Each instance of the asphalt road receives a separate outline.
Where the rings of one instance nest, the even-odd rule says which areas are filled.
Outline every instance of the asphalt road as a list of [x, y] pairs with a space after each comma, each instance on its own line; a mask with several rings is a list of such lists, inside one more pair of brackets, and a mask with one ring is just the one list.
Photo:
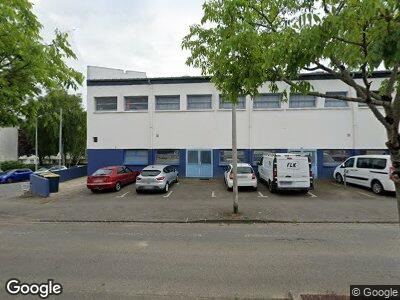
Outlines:
[[160, 224], [88, 223], [13, 223], [1, 221], [0, 229], [0, 299], [16, 299], [5, 294], [4, 285], [7, 279], [14, 277], [26, 282], [44, 282], [50, 277], [64, 286], [63, 296], [49, 299], [153, 299], [218, 298], [266, 298], [270, 297], [285, 298], [290, 291], [295, 296], [304, 293], [334, 292], [348, 295], [350, 284], [395, 284], [400, 282], [400, 232], [397, 224], [276, 224], [262, 225]]

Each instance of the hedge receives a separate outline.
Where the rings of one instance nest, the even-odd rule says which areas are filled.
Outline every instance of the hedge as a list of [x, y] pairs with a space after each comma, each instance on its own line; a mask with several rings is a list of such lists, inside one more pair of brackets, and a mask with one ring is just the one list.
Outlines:
[[33, 164], [25, 164], [19, 161], [3, 161], [5, 162], [0, 162], [0, 170], [5, 171], [7, 171], [13, 169], [29, 168], [29, 169], [33, 170], [35, 169], [35, 165]]

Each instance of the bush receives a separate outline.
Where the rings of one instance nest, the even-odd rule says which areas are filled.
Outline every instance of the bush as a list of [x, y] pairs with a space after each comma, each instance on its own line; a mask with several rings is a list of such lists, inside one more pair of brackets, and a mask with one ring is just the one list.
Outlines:
[[25, 164], [21, 162], [17, 161], [5, 161], [0, 163], [0, 169], [3, 171], [7, 171], [13, 169], [28, 168], [32, 170], [36, 169], [34, 164]]

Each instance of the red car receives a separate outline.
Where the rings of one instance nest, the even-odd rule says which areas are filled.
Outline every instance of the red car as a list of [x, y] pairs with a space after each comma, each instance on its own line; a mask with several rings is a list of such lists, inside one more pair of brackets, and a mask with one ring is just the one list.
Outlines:
[[137, 176], [141, 173], [138, 171], [133, 171], [125, 166], [112, 166], [99, 169], [90, 176], [87, 177], [87, 188], [94, 192], [104, 190], [114, 189], [115, 191], [119, 191], [123, 185], [135, 182]]

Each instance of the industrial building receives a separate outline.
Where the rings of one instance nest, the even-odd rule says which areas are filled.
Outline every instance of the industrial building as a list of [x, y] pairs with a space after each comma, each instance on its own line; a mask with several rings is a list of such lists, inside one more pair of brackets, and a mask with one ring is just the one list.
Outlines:
[[[231, 105], [223, 100], [220, 93], [210, 81], [209, 77], [186, 77], [148, 78], [144, 72], [127, 71], [97, 67], [88, 67], [87, 88], [87, 124], [88, 172], [92, 174], [97, 168], [109, 165], [127, 165], [138, 170], [149, 164], [163, 163], [177, 166], [181, 177], [221, 177], [226, 166], [231, 160]], [[267, 84], [260, 88], [260, 95], [253, 99], [245, 95], [239, 98], [237, 118], [238, 154], [240, 161], [255, 165], [264, 152], [300, 152], [311, 157], [314, 177], [330, 177], [334, 167], [351, 155], [385, 153], [385, 130], [366, 105], [346, 102], [329, 98], [330, 93], [355, 96], [355, 91], [337, 79], [326, 73], [309, 73], [300, 75], [299, 80], [309, 81], [316, 91], [327, 95], [323, 98], [294, 94], [290, 95], [288, 101], [282, 101], [282, 93], [271, 93]], [[385, 70], [373, 73], [373, 89], [377, 89], [381, 81], [390, 76]], [[280, 92], [289, 87], [281, 81], [278, 85]], [[353, 74], [360, 81], [359, 74]]]

